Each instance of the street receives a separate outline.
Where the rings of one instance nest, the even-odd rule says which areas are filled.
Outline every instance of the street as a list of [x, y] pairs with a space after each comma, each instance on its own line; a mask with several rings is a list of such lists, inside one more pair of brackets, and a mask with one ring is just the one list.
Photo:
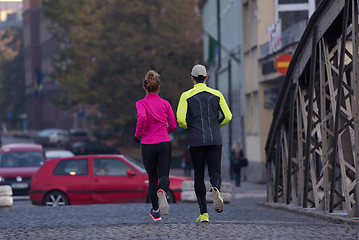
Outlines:
[[[358, 239], [359, 233], [359, 225], [337, 224], [320, 219], [297, 214], [293, 212], [270, 208], [263, 206], [266, 201], [266, 186], [245, 182], [239, 187], [232, 187], [232, 201], [225, 205], [224, 213], [216, 213], [209, 202], [208, 206], [210, 223], [196, 223], [195, 221], [199, 214], [198, 203], [185, 203], [181, 202], [170, 205], [170, 215], [164, 215], [161, 222], [153, 222], [149, 214], [150, 204], [137, 204], [131, 203], [125, 204], [79, 205], [60, 207], [46, 207], [34, 206], [27, 197], [14, 197], [14, 205], [9, 208], [0, 208], [0, 239], [118, 239]], [[3, 143], [31, 141], [30, 139], [21, 139], [2, 136]], [[172, 169], [170, 173], [179, 174], [184, 173], [181, 169]]]
[[265, 192], [265, 185], [258, 185], [244, 182], [241, 187], [234, 188], [231, 203], [225, 205], [224, 213], [216, 213], [210, 203], [208, 206], [210, 223], [196, 223], [195, 221], [199, 214], [198, 203], [182, 203], [170, 204], [170, 214], [162, 217], [162, 222], [153, 222], [149, 215], [150, 204], [116, 204], [88, 205], [57, 207], [57, 208], [33, 206], [23, 201], [16, 201], [12, 207], [0, 209], [0, 224], [1, 228], [0, 239], [359, 239], [359, 225], [335, 224], [326, 221], [281, 210], [269, 208], [257, 205], [266, 201]]

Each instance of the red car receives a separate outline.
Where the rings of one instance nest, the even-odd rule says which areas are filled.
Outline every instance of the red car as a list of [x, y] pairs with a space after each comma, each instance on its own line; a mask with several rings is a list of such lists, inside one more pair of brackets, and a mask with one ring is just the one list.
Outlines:
[[27, 195], [30, 188], [30, 184], [31, 178], [44, 162], [45, 160], [45, 155], [44, 150], [42, 146], [38, 144], [24, 143], [15, 143], [13, 144], [7, 144], [2, 146], [0, 150], [0, 185], [9, 185], [12, 187], [13, 195]]
[[[37, 205], [54, 206], [84, 204], [119, 203], [138, 202], [149, 202], [148, 189], [148, 178], [144, 167], [138, 162], [123, 155], [87, 155], [85, 156], [78, 156], [54, 159], [47, 161], [32, 178], [31, 190], [29, 194], [32, 204]], [[174, 203], [181, 200], [181, 194], [182, 182], [186, 180], [194, 180], [187, 177], [176, 176], [170, 175], [170, 188], [168, 194], [168, 201]]]

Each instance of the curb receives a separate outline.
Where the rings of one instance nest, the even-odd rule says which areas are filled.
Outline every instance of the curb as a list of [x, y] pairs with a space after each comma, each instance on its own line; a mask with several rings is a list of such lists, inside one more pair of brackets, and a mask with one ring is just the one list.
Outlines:
[[338, 215], [339, 212], [335, 213], [330, 213], [316, 210], [315, 208], [307, 208], [297, 207], [292, 205], [288, 205], [283, 203], [257, 203], [257, 205], [265, 207], [277, 209], [284, 210], [296, 213], [297, 214], [304, 215], [324, 220], [329, 221], [336, 224], [342, 224], [359, 225], [359, 218], [351, 218], [339, 216]]
[[12, 190], [10, 186], [8, 185], [1, 185], [0, 188], [0, 208], [7, 207], [11, 207], [13, 204]]

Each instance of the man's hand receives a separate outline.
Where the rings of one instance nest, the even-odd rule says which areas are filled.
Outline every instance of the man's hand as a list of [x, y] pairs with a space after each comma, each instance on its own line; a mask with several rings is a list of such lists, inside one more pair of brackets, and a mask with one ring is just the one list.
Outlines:
[[138, 137], [134, 137], [135, 141], [136, 142], [140, 142], [140, 139], [142, 138]]

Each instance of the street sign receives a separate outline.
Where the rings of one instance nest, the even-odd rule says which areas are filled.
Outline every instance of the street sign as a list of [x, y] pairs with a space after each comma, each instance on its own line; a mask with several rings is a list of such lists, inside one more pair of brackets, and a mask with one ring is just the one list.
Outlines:
[[282, 75], [286, 75], [287, 70], [290, 62], [292, 58], [292, 55], [290, 54], [283, 54], [279, 56], [276, 61], [275, 66], [278, 72], [282, 74]]
[[86, 112], [84, 107], [78, 107], [77, 110], [77, 115], [79, 118], [83, 118], [85, 116]]

